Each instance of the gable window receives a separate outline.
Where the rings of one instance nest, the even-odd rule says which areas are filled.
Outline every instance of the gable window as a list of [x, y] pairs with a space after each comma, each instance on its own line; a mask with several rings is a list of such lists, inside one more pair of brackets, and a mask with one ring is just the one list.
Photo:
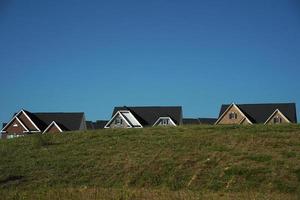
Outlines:
[[115, 119], [115, 124], [117, 125], [121, 125], [123, 122], [122, 118], [118, 117]]
[[168, 125], [169, 123], [169, 119], [162, 119], [161, 124], [164, 125]]
[[230, 120], [237, 119], [237, 113], [233, 112], [232, 111], [229, 115], [229, 118]]
[[282, 119], [278, 116], [277, 116], [273, 118], [273, 123], [275, 124], [282, 123]]

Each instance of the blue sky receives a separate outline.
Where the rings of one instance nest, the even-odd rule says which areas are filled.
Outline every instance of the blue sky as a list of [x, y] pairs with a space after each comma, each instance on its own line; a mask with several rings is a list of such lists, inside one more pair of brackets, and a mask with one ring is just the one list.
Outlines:
[[22, 108], [33, 112], [44, 111], [84, 111], [89, 120], [109, 118], [115, 105], [182, 105], [185, 117], [217, 117], [221, 103], [248, 103], [293, 102], [300, 103], [299, 75], [300, 75], [300, 4], [297, 0], [230, 0], [226, 1], [220, 0], [205, 1], [195, 0], [186, 1], [172, 0], [156, 0], [150, 1], [132, 0], [124, 1], [118, 0], [104, 1], [62, 0], [52, 1], [30, 0], [23, 1], [11, 0], [3, 0], [0, 4], [0, 58], [1, 80], [0, 122], [8, 121], [12, 114]]

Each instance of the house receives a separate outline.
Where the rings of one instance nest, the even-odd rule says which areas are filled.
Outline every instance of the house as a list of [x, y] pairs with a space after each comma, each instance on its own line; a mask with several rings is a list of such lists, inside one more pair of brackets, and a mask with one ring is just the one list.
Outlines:
[[18, 113], [14, 114], [12, 118], [1, 130], [2, 138], [10, 138], [23, 136], [27, 134], [40, 133], [58, 133], [67, 131], [71, 131], [86, 130], [86, 125], [85, 116], [83, 112], [73, 113], [32, 113], [28, 111], [21, 109]]
[[217, 118], [183, 118], [183, 125], [211, 125], [215, 124], [215, 123], [217, 120]]
[[219, 117], [215, 124], [271, 124], [292, 123], [297, 123], [296, 108], [296, 103], [281, 103], [259, 104], [237, 104], [233, 103], [229, 105], [222, 105], [220, 110]]
[[111, 118], [105, 126], [105, 128], [139, 128], [155, 126], [177, 126], [182, 124], [182, 106], [152, 106], [132, 107], [128, 107], [124, 106], [122, 107], [115, 107], [112, 114]]
[[106, 120], [98, 120], [94, 122], [92, 121], [86, 121], [87, 129], [90, 130], [100, 129], [104, 129], [105, 125], [109, 122]]

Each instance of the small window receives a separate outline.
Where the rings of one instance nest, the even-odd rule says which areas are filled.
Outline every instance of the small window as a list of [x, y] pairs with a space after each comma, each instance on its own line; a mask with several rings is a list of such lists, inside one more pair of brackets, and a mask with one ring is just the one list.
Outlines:
[[121, 125], [123, 120], [121, 119], [123, 118], [117, 117], [115, 120], [115, 124], [117, 125]]
[[16, 123], [12, 126], [14, 127], [18, 127], [18, 124]]
[[275, 124], [282, 123], [282, 119], [278, 116], [277, 116], [273, 118], [273, 123]]
[[5, 138], [9, 139], [16, 138], [24, 136], [25, 135], [21, 135], [14, 133], [12, 134], [7, 135], [7, 137]]
[[229, 119], [233, 120], [231, 119], [237, 119], [237, 113], [233, 112], [232, 111], [229, 115]]
[[7, 135], [7, 137], [5, 138], [9, 139], [14, 138], [14, 135]]
[[161, 124], [164, 125], [168, 125], [169, 123], [169, 119], [162, 119], [162, 120]]

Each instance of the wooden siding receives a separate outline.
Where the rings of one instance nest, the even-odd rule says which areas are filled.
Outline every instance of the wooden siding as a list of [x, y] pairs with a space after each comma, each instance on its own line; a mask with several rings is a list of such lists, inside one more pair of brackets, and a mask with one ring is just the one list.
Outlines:
[[281, 124], [284, 123], [291, 123], [289, 122], [284, 118], [286, 117], [283, 117], [281, 113], [277, 111], [272, 117], [272, 119], [271, 117], [267, 123], [268, 124], [274, 124], [274, 118], [278, 117], [279, 118], [281, 119]]
[[[232, 106], [225, 114], [218, 123], [219, 124], [240, 124], [241, 121], [244, 117], [240, 111], [234, 106]], [[237, 118], [235, 119], [230, 119], [229, 117], [230, 113], [231, 113], [234, 112], [237, 114]]]
[[241, 122], [240, 124], [245, 125], [250, 125], [252, 123], [249, 123], [249, 122], [245, 117]]

